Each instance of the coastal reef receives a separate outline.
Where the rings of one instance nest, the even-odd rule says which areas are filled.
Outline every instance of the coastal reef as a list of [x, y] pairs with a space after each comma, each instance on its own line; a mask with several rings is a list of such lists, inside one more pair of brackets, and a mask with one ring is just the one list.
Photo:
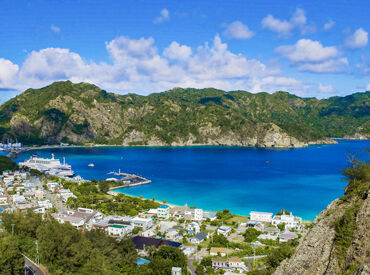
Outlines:
[[370, 135], [370, 92], [358, 93], [343, 97], [332, 97], [327, 99], [303, 98], [281, 91], [270, 94], [262, 92], [255, 94], [244, 91], [235, 91], [227, 92], [211, 88], [203, 89], [177, 88], [164, 92], [142, 96], [135, 94], [120, 95], [107, 92], [94, 85], [86, 83], [75, 84], [69, 81], [57, 82], [40, 89], [29, 89], [0, 106], [0, 141], [5, 141], [8, 137], [26, 144], [40, 145], [66, 143], [80, 145], [94, 145], [98, 144], [136, 146], [137, 145], [166, 146], [216, 145], [266, 147], [302, 147], [312, 144], [336, 143], [331, 137], [345, 138], [358, 137], [367, 139]]

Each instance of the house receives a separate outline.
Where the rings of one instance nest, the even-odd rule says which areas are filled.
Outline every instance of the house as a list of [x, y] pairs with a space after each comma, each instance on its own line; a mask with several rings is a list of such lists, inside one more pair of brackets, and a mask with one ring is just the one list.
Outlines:
[[182, 218], [184, 218], [185, 214], [185, 210], [186, 211], [189, 209], [187, 204], [184, 205], [186, 206], [176, 206], [170, 209], [170, 212], [171, 216], [179, 219]]
[[8, 200], [8, 196], [6, 195], [0, 195], [0, 204], [7, 204]]
[[136, 247], [136, 249], [143, 250], [145, 250], [146, 247], [153, 246], [157, 248], [161, 246], [167, 245], [175, 247], [181, 247], [182, 243], [170, 241], [163, 239], [147, 237], [140, 236], [136, 236], [132, 238], [132, 240]]
[[217, 234], [221, 234], [225, 236], [226, 237], [230, 234], [231, 230], [232, 229], [228, 226], [220, 226], [217, 230]]
[[152, 225], [152, 219], [150, 218], [144, 218], [136, 217], [132, 219], [131, 220], [131, 224], [132, 226], [141, 228], [142, 230], [146, 230], [150, 228]]
[[84, 224], [85, 223], [83, 218], [75, 217], [68, 215], [60, 214], [52, 213], [54, 214], [50, 214], [60, 223], [64, 223], [68, 222], [72, 225], [77, 228], [82, 228]]
[[250, 220], [253, 221], [262, 222], [266, 222], [270, 223], [272, 222], [272, 218], [273, 214], [274, 213], [262, 212], [251, 211], [250, 214]]
[[282, 242], [286, 242], [290, 240], [292, 240], [298, 238], [298, 235], [292, 232], [288, 231], [285, 231], [279, 234], [279, 241]]
[[167, 230], [176, 226], [177, 224], [176, 222], [172, 221], [160, 221], [158, 225], [159, 227], [160, 232], [163, 233], [167, 231]]
[[266, 240], [276, 240], [277, 238], [277, 236], [276, 235], [264, 234], [260, 234], [257, 238], [257, 239]]
[[199, 233], [192, 238], [190, 240], [191, 243], [198, 245], [204, 240], [205, 240], [208, 235], [208, 234], [204, 232], [201, 232]]
[[226, 259], [218, 258], [212, 258], [212, 267], [216, 269], [222, 268], [220, 269], [228, 267], [227, 262], [227, 260]]
[[107, 230], [110, 235], [117, 236], [123, 236], [127, 235], [132, 232], [133, 228], [134, 227], [126, 225], [122, 225], [112, 224], [114, 225], [109, 225]]
[[55, 189], [60, 185], [56, 182], [49, 182], [51, 183], [47, 183], [47, 186], [48, 190], [52, 191], [50, 192], [55, 192]]
[[277, 234], [281, 231], [277, 228], [275, 227], [267, 227], [268, 228], [264, 228], [262, 231], [267, 233], [270, 234]]
[[186, 227], [189, 232], [189, 234], [196, 234], [200, 232], [200, 227], [198, 223], [196, 222], [192, 222], [188, 224], [187, 227]]
[[182, 250], [185, 255], [185, 256], [189, 257], [194, 253], [196, 252], [196, 247], [185, 247], [187, 248], [183, 248], [183, 250]]
[[210, 251], [210, 255], [213, 256], [217, 256], [219, 253], [221, 257], [226, 256], [227, 250], [226, 248], [220, 247], [211, 247]]
[[182, 270], [181, 267], [172, 267], [171, 271], [171, 275], [180, 275], [182, 274]]
[[286, 228], [291, 229], [289, 228], [293, 228], [300, 229], [300, 225], [302, 221], [302, 218], [300, 217], [295, 217], [291, 212], [289, 215], [285, 214], [279, 215], [275, 215], [273, 219], [272, 220], [272, 224], [274, 225], [278, 225], [284, 223]]
[[166, 233], [166, 237], [167, 239], [176, 240], [176, 239], [179, 235], [179, 230], [174, 228], [171, 228], [167, 230]]
[[229, 258], [228, 261], [228, 267], [234, 270], [240, 270], [245, 271], [247, 270], [245, 264], [242, 260], [241, 258]]
[[156, 235], [156, 233], [151, 229], [149, 229], [145, 231], [140, 234], [144, 237], [152, 237]]
[[161, 206], [157, 208], [157, 217], [163, 219], [168, 219], [170, 216], [170, 207], [167, 205], [161, 205]]
[[185, 220], [200, 221], [203, 219], [203, 210], [201, 209], [186, 209], [184, 213], [184, 218]]
[[46, 209], [50, 209], [54, 206], [53, 205], [50, 201], [51, 200], [42, 200], [38, 201], [39, 208], [40, 207], [42, 207]]

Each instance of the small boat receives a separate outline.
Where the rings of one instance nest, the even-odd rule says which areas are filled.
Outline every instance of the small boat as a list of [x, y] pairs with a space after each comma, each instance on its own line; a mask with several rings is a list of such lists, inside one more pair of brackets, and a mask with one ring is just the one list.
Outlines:
[[96, 166], [92, 163], [88, 164], [89, 167], [93, 167]]
[[265, 163], [269, 163], [269, 161], [265, 161]]

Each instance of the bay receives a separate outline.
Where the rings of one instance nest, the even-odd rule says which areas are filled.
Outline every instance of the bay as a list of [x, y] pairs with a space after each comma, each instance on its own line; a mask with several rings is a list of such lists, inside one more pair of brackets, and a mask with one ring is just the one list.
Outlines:
[[[27, 159], [33, 154], [43, 157], [50, 157], [53, 152], [56, 158], [66, 157], [67, 163], [71, 164], [76, 173], [87, 179], [103, 179], [113, 176], [107, 173], [120, 170], [124, 172], [140, 175], [152, 180], [151, 184], [136, 187], [120, 189], [117, 191], [130, 195], [159, 200], [174, 204], [194, 206], [213, 211], [228, 209], [235, 214], [248, 215], [250, 211], [265, 211], [277, 213], [282, 207], [307, 220], [312, 220], [333, 200], [341, 196], [346, 185], [341, 173], [347, 164], [346, 156], [353, 154], [360, 158], [368, 158], [367, 153], [362, 150], [370, 147], [370, 141], [364, 140], [339, 140], [337, 145], [318, 145], [297, 149], [273, 149], [205, 146], [193, 147], [96, 147], [54, 148], [33, 150], [22, 154], [15, 160], [18, 162]], [[89, 167], [88, 163], [94, 163], [95, 167]]]

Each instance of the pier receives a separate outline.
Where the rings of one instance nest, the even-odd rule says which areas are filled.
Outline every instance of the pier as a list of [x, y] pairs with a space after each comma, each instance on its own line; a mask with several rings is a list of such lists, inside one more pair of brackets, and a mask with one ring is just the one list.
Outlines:
[[111, 187], [110, 190], [120, 189], [121, 188], [138, 186], [147, 184], [151, 183], [151, 180], [148, 179], [134, 174], [124, 173], [121, 172], [119, 168], [119, 172], [118, 173], [114, 172], [111, 172], [116, 176], [125, 176], [120, 179], [117, 182], [122, 184], [118, 186]]

